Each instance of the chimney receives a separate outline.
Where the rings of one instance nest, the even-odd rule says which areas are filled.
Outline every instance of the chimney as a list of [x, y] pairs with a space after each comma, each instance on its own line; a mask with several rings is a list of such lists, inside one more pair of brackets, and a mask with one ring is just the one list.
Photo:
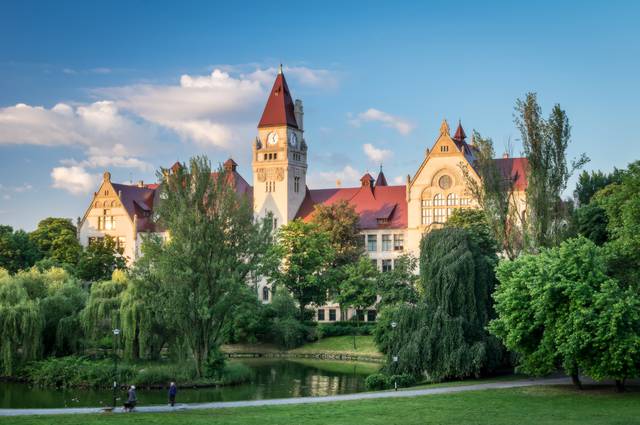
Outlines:
[[295, 100], [294, 111], [295, 118], [299, 129], [304, 132], [303, 123], [303, 115], [304, 115], [302, 102], [299, 98]]
[[144, 183], [143, 180], [139, 180], [137, 184], [137, 185], [139, 188], [143, 188], [144, 187]]
[[503, 155], [503, 159], [507, 159], [509, 158], [509, 154], [508, 152], [504, 152]]

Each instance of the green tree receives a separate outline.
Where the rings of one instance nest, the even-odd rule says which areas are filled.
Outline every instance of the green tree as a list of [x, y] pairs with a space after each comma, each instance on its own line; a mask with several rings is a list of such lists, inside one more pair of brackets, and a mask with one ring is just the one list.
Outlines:
[[590, 172], [582, 171], [579, 176], [574, 193], [574, 197], [579, 207], [585, 206], [590, 203], [594, 195], [600, 190], [612, 183], [619, 183], [621, 179], [621, 171], [615, 168], [612, 174], [606, 174], [599, 170]]
[[40, 353], [42, 337], [42, 330], [44, 326], [44, 322], [38, 299], [31, 299], [27, 291], [20, 281], [11, 277], [6, 270], [0, 269], [0, 369], [3, 375], [11, 376], [16, 366], [30, 360], [35, 360]]
[[209, 160], [205, 157], [196, 157], [191, 159], [188, 166], [178, 167], [171, 172], [163, 170], [158, 174], [163, 181], [161, 188], [161, 200], [157, 208], [158, 224], [167, 230], [170, 237], [164, 242], [153, 240], [146, 242], [157, 246], [147, 252], [154, 277], [159, 282], [162, 304], [161, 309], [165, 320], [173, 324], [190, 349], [195, 362], [197, 375], [202, 377], [210, 354], [216, 352], [224, 334], [223, 329], [240, 294], [243, 285], [247, 285], [252, 274], [261, 263], [267, 245], [271, 239], [271, 224], [266, 222], [255, 222], [249, 200], [237, 194], [226, 171], [222, 169], [212, 174]]
[[44, 257], [49, 258], [59, 265], [75, 265], [78, 261], [82, 248], [77, 239], [77, 229], [72, 223], [70, 219], [49, 217], [39, 222], [37, 229], [29, 234], [30, 239], [37, 245]]
[[297, 219], [280, 228], [277, 235], [277, 241], [272, 248], [269, 257], [269, 280], [275, 285], [276, 289], [283, 288], [290, 292], [298, 303], [300, 320], [304, 320], [306, 308], [310, 303], [323, 304], [326, 300], [329, 287], [326, 272], [330, 266], [335, 255], [328, 233], [320, 230], [315, 223], [306, 223], [301, 220]]
[[520, 369], [528, 373], [540, 375], [550, 373], [561, 367], [572, 377], [575, 384], [580, 386], [579, 373], [584, 372], [598, 379], [613, 378], [622, 383], [625, 378], [638, 376], [640, 361], [640, 316], [638, 312], [639, 297], [637, 291], [626, 289], [607, 274], [606, 250], [597, 246], [586, 238], [580, 237], [563, 242], [560, 247], [542, 250], [539, 255], [525, 255], [514, 261], [502, 261], [496, 271], [500, 283], [494, 295], [497, 318], [490, 323], [490, 331], [500, 338], [507, 347], [517, 353]]
[[28, 234], [21, 230], [14, 231], [12, 226], [0, 225], [0, 267], [12, 273], [16, 273], [17, 271], [27, 269], [34, 265], [41, 258], [41, 254], [36, 246], [29, 238]]
[[126, 269], [126, 260], [119, 253], [114, 239], [108, 236], [90, 244], [80, 255], [76, 269], [76, 276], [82, 280], [91, 282], [109, 279], [114, 271], [118, 269]]
[[328, 234], [334, 251], [332, 266], [338, 267], [355, 262], [362, 254], [364, 249], [359, 243], [359, 233], [358, 224], [359, 216], [352, 205], [346, 201], [339, 201], [329, 205], [319, 204], [316, 206], [312, 221], [317, 225], [319, 230]]
[[608, 222], [606, 211], [595, 202], [587, 204], [575, 210], [574, 215], [574, 222], [575, 232], [591, 240], [598, 245], [602, 245], [609, 240], [608, 232], [607, 228]]
[[122, 296], [128, 285], [128, 278], [126, 274], [123, 270], [114, 270], [111, 280], [95, 282], [91, 284], [89, 296], [86, 304], [81, 314], [81, 319], [86, 335], [94, 341], [97, 341], [103, 338], [110, 338], [112, 330], [121, 326], [120, 321], [120, 311]]
[[446, 227], [455, 227], [469, 230], [470, 234], [475, 240], [481, 252], [485, 253], [489, 253], [492, 258], [495, 258], [495, 254], [498, 250], [498, 245], [487, 219], [486, 215], [483, 211], [476, 209], [455, 209], [449, 218], [446, 223]]
[[566, 236], [568, 217], [566, 205], [560, 197], [566, 188], [567, 182], [574, 171], [582, 167], [589, 160], [584, 154], [568, 166], [566, 158], [566, 151], [570, 142], [570, 133], [571, 129], [566, 112], [557, 104], [553, 107], [548, 119], [544, 119], [535, 93], [526, 93], [524, 100], [517, 99], [515, 110], [515, 122], [520, 131], [524, 152], [528, 161], [526, 198], [527, 202], [527, 218], [526, 223], [527, 249], [534, 252], [543, 247], [555, 246]]
[[[335, 301], [338, 302], [343, 311], [346, 307], [353, 307], [356, 311], [355, 321], [359, 321], [358, 312], [374, 305], [376, 301], [377, 295], [376, 291], [379, 272], [368, 257], [363, 255], [354, 263], [344, 266], [345, 274], [345, 278], [339, 283]], [[353, 344], [355, 350], [356, 348], [356, 333], [354, 329], [353, 338]]]
[[384, 273], [380, 273], [377, 280], [377, 293], [380, 297], [378, 304], [378, 309], [381, 310], [390, 306], [403, 303], [413, 303], [417, 302], [419, 296], [417, 290], [419, 277], [416, 273], [417, 267], [417, 259], [409, 254], [404, 254], [394, 259], [394, 266], [392, 270]]
[[[503, 351], [497, 340], [484, 329], [493, 315], [490, 295], [496, 282], [491, 265], [487, 260], [493, 254], [482, 251], [469, 230], [452, 227], [432, 231], [424, 236], [421, 242], [420, 279], [423, 290], [423, 300], [416, 305], [400, 305], [384, 315], [383, 322], [396, 321], [396, 329], [386, 329], [375, 336], [381, 344], [380, 348], [388, 355], [386, 370], [391, 373], [409, 373], [415, 376], [426, 376], [432, 380], [479, 375], [499, 365], [503, 358]], [[398, 357], [397, 363], [390, 361], [394, 355]]]

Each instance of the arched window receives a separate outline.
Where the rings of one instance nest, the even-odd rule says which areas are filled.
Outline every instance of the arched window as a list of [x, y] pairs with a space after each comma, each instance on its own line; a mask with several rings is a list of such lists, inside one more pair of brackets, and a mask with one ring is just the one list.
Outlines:
[[454, 206], [456, 205], [457, 197], [455, 193], [450, 193], [447, 197], [447, 206]]
[[268, 301], [269, 299], [269, 288], [265, 286], [265, 287], [262, 288], [262, 297], [263, 301]]
[[116, 202], [117, 201], [113, 200], [111, 202], [111, 207], [115, 207], [116, 206]]
[[444, 199], [442, 195], [442, 194], [439, 193], [435, 195], [433, 199], [433, 205], [436, 206], [443, 206], [444, 204]]
[[421, 202], [421, 223], [422, 225], [426, 225], [431, 224], [432, 220], [431, 200], [429, 199], [423, 199]]

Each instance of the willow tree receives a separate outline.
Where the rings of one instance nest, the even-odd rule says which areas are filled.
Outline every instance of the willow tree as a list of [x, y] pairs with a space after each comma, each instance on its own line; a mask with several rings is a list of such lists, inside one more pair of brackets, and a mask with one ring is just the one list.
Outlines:
[[26, 289], [18, 280], [11, 278], [6, 270], [0, 268], [0, 365], [3, 375], [11, 376], [16, 366], [23, 362], [37, 358], [41, 348], [41, 339], [44, 322], [38, 300], [30, 299]]
[[175, 167], [171, 170], [162, 170], [158, 177], [163, 180], [160, 189], [161, 201], [157, 207], [158, 224], [166, 229], [170, 236], [165, 242], [155, 241], [156, 248], [146, 254], [151, 262], [154, 278], [158, 280], [162, 301], [161, 310], [166, 320], [174, 324], [177, 331], [185, 340], [194, 358], [197, 375], [202, 377], [210, 352], [217, 350], [222, 338], [224, 326], [241, 291], [241, 286], [247, 284], [251, 274], [258, 266], [271, 238], [271, 222], [255, 222], [249, 199], [235, 191], [235, 177], [230, 170], [221, 169], [212, 174], [209, 160], [205, 157], [196, 157], [191, 159], [188, 166]]
[[[388, 357], [386, 369], [392, 373], [409, 373], [435, 380], [481, 375], [499, 365], [503, 357], [503, 350], [497, 340], [484, 329], [494, 314], [490, 295], [495, 284], [491, 257], [496, 257], [494, 252], [482, 252], [469, 230], [458, 228], [444, 228], [427, 233], [421, 241], [420, 272], [420, 282], [423, 289], [423, 299], [415, 305], [402, 305], [391, 311], [392, 317], [385, 320], [397, 321], [397, 327], [388, 330], [386, 336], [377, 336], [378, 340], [385, 341], [384, 349]], [[398, 362], [389, 361], [396, 355]]]
[[107, 281], [96, 282], [92, 284], [87, 304], [82, 312], [82, 322], [87, 336], [95, 340], [110, 335], [112, 329], [120, 327], [120, 310], [122, 294], [126, 289], [128, 284], [128, 279], [125, 271], [119, 270], [115, 270], [112, 275], [112, 279]]

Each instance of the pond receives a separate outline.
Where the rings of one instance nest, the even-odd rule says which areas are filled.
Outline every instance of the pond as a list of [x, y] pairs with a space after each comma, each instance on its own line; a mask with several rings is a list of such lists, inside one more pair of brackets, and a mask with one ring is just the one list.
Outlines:
[[[252, 381], [239, 385], [211, 388], [189, 389], [179, 389], [177, 403], [194, 403], [220, 401], [230, 401], [331, 395], [352, 393], [364, 391], [364, 380], [368, 374], [374, 373], [378, 368], [377, 364], [301, 359], [237, 359], [249, 366], [254, 371]], [[22, 383], [0, 382], [0, 408], [45, 408], [109, 406], [112, 402], [112, 391], [107, 389], [60, 389], [35, 387]], [[167, 400], [167, 389], [156, 390], [138, 389], [139, 405], [165, 404]], [[121, 397], [127, 397], [124, 390], [117, 394]]]

